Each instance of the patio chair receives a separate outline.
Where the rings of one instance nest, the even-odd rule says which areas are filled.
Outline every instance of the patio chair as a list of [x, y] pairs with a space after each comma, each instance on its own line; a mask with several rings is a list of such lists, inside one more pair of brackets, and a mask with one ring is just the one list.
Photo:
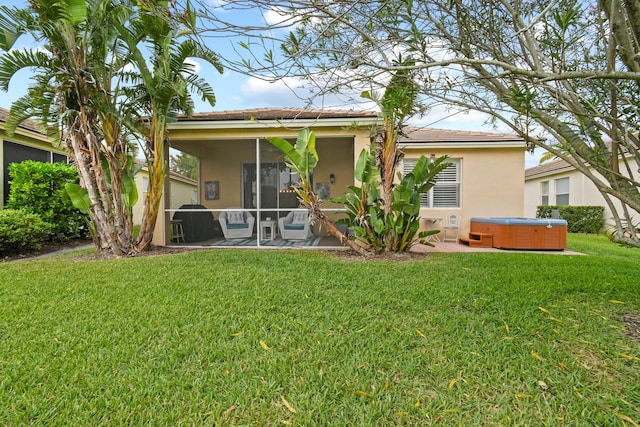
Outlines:
[[226, 240], [251, 238], [252, 237], [255, 219], [250, 212], [229, 210], [220, 213], [219, 218], [220, 225], [224, 236]]
[[309, 219], [309, 213], [305, 211], [291, 211], [286, 216], [279, 219], [279, 227], [282, 238], [286, 240], [307, 240], [313, 237], [313, 231]]
[[[445, 227], [444, 226], [443, 242], [451, 241], [458, 242], [459, 234], [459, 216], [456, 214], [451, 214], [447, 216], [447, 221]], [[452, 238], [451, 234], [453, 233], [448, 233], [448, 231], [454, 232], [455, 234]]]

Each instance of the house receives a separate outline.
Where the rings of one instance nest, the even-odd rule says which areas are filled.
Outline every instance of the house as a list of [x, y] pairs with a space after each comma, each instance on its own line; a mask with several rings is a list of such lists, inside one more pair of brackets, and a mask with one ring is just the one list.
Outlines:
[[[525, 170], [525, 216], [535, 217], [539, 205], [605, 206], [605, 227], [613, 224], [611, 209], [601, 194], [591, 180], [568, 163], [560, 158]], [[640, 172], [636, 167], [631, 169], [635, 180], [640, 180]], [[628, 170], [621, 156], [619, 163], [620, 171]], [[604, 180], [598, 172], [593, 173]], [[620, 203], [612, 199], [618, 207]]]
[[44, 162], [67, 162], [67, 157], [63, 148], [57, 148], [53, 146], [51, 142], [44, 133], [39, 130], [36, 124], [33, 120], [26, 120], [17, 128], [14, 135], [10, 137], [7, 135], [5, 124], [9, 115], [9, 111], [0, 107], [0, 186], [2, 189], [2, 196], [0, 199], [0, 209], [4, 208], [8, 199], [10, 187], [9, 166], [11, 163], [20, 162], [27, 160], [32, 160]]
[[[231, 208], [256, 218], [254, 233], [262, 237], [253, 243], [258, 246], [268, 231], [261, 226], [265, 221], [280, 218], [299, 206], [292, 188], [298, 178], [286, 164], [282, 156], [265, 138], [276, 136], [290, 139], [293, 143], [301, 128], [309, 128], [316, 133], [319, 163], [314, 172], [314, 186], [324, 201], [323, 207], [330, 216], [338, 217], [341, 206], [328, 200], [348, 192], [348, 186], [355, 184], [354, 165], [361, 150], [369, 148], [372, 136], [382, 123], [376, 112], [333, 110], [306, 110], [277, 108], [198, 113], [190, 117], [181, 117], [169, 127], [170, 148], [196, 156], [199, 160], [197, 208], [211, 213], [217, 221], [223, 212]], [[435, 188], [423, 198], [422, 204], [423, 230], [431, 227], [443, 229], [450, 214], [456, 214], [460, 221], [460, 235], [469, 232], [469, 218], [481, 216], [523, 216], [525, 140], [511, 135], [407, 127], [399, 142], [406, 154], [400, 169], [407, 169], [422, 155], [433, 157], [448, 155], [452, 164], [441, 176]], [[154, 237], [154, 244], [167, 245], [171, 240], [171, 220], [179, 211], [170, 201], [180, 196], [165, 188], [164, 215], [160, 215]], [[327, 234], [316, 225], [313, 234], [320, 236]], [[196, 244], [209, 245], [204, 241]]]

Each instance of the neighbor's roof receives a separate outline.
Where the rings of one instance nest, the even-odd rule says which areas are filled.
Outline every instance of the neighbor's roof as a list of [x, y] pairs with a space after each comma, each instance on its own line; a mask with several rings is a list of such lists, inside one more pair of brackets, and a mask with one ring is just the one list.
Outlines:
[[[23, 129], [41, 134], [44, 134], [39, 128], [37, 124], [34, 120], [28, 119], [21, 123], [18, 127], [18, 129]], [[8, 119], [9, 115], [9, 110], [3, 109], [5, 108], [0, 107], [0, 127], [5, 128], [4, 124], [5, 124]]]
[[556, 160], [526, 169], [525, 172], [525, 180], [537, 177], [556, 173], [557, 172], [563, 172], [569, 169], [574, 169], [569, 163], [564, 160], [560, 159], [556, 159]]
[[215, 112], [195, 113], [190, 117], [182, 115], [178, 117], [179, 122], [190, 121], [221, 121], [244, 120], [284, 120], [301, 119], [356, 118], [366, 117], [367, 118], [378, 117], [378, 113], [369, 111], [318, 109], [278, 108], [255, 108], [257, 109], [214, 111]]

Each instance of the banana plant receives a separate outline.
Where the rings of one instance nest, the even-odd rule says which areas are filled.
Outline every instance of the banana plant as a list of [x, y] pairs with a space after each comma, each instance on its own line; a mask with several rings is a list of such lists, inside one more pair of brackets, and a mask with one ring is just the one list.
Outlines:
[[422, 156], [411, 171], [405, 175], [398, 174], [398, 183], [392, 188], [392, 202], [389, 210], [385, 209], [385, 203], [380, 193], [379, 171], [376, 166], [375, 152], [363, 150], [359, 157], [356, 168], [356, 178], [361, 185], [349, 187], [352, 192], [331, 200], [345, 206], [346, 216], [337, 222], [353, 229], [356, 236], [377, 252], [385, 251], [400, 252], [406, 251], [416, 242], [433, 246], [426, 238], [439, 232], [439, 230], [431, 230], [419, 232], [420, 220], [420, 203], [421, 195], [429, 191], [435, 184], [437, 175], [449, 165], [446, 155], [432, 161]]
[[367, 255], [367, 250], [363, 247], [343, 234], [324, 213], [321, 208], [322, 201], [313, 189], [311, 180], [313, 171], [317, 165], [319, 160], [318, 154], [316, 148], [316, 140], [315, 133], [307, 129], [303, 129], [298, 135], [295, 146], [285, 139], [278, 137], [270, 137], [266, 139], [275, 147], [283, 153], [287, 166], [294, 170], [300, 177], [300, 181], [294, 188], [299, 200], [300, 204], [308, 210], [312, 221], [317, 221], [333, 235], [359, 253], [363, 255]]

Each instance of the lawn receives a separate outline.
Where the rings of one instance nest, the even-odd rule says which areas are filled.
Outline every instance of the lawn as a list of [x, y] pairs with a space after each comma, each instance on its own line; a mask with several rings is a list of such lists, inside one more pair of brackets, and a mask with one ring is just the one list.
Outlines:
[[505, 253], [433, 254], [423, 259], [398, 262], [341, 259], [320, 251], [212, 250], [164, 256], [104, 261], [79, 261], [66, 257], [0, 264], [0, 425], [296, 425], [300, 426], [477, 425], [560, 425], [633, 426], [640, 422], [640, 343], [627, 334], [622, 317], [640, 312], [640, 250], [616, 246], [602, 237], [570, 235], [569, 246], [588, 256]]

